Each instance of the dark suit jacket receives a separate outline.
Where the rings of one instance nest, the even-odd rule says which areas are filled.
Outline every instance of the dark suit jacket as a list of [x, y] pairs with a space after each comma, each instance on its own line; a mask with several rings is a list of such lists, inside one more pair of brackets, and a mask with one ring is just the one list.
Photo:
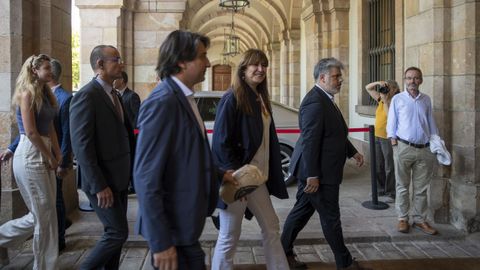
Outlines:
[[147, 99], [143, 101], [140, 110], [138, 120], [139, 133], [137, 139], [137, 144], [134, 169], [134, 182], [139, 204], [136, 232], [141, 234], [148, 242], [150, 248], [153, 253], [165, 250], [171, 246], [191, 245], [197, 242], [202, 232], [206, 218], [214, 211], [218, 196], [218, 177], [223, 174], [217, 171], [214, 165], [206, 133], [202, 134], [200, 127], [189, 103], [183, 92], [171, 78], [167, 78], [158, 84]]
[[131, 160], [130, 155], [133, 142], [133, 131], [127, 117], [124, 114], [124, 124], [119, 118], [116, 113], [112, 101], [97, 81], [94, 79], [87, 84], [73, 97], [70, 108], [70, 128], [73, 151], [80, 169], [82, 177], [81, 186], [84, 191], [94, 195], [108, 186], [115, 192], [125, 191], [128, 186], [131, 167]]
[[54, 92], [58, 105], [59, 110], [54, 120], [54, 124], [56, 132], [59, 145], [62, 153], [63, 159], [60, 165], [63, 168], [69, 168], [72, 164], [72, 151], [70, 134], [69, 121], [69, 113], [70, 105], [72, 98], [72, 94], [68, 92], [60, 86], [54, 90]]
[[303, 182], [308, 177], [318, 176], [321, 184], [340, 184], [343, 177], [343, 168], [347, 157], [352, 157], [357, 151], [348, 139], [348, 129], [343, 117], [340, 112], [324, 91], [316, 86], [305, 96], [301, 104], [299, 115], [299, 124], [301, 131], [300, 137], [296, 144], [292, 158], [291, 165], [293, 169], [293, 174]]
[[126, 88], [122, 96], [121, 95], [123, 106], [124, 110], [125, 108], [125, 113], [129, 119], [130, 123], [131, 123], [133, 128], [136, 128], [137, 118], [141, 102], [138, 94], [128, 88]]
[[[231, 169], [235, 170], [246, 164], [250, 163], [259, 148], [263, 138], [263, 122], [261, 112], [261, 107], [254, 92], [249, 90], [249, 101], [252, 105], [253, 115], [246, 115], [237, 109], [237, 101], [231, 89], [224, 94], [218, 106], [216, 114], [214, 130], [212, 141], [212, 150], [216, 164], [225, 170]], [[289, 198], [284, 181], [281, 166], [281, 158], [279, 144], [274, 122], [273, 117], [270, 125], [269, 150], [269, 171], [268, 180], [266, 183], [269, 193], [281, 199]], [[219, 198], [218, 207], [224, 209], [228, 206]]]

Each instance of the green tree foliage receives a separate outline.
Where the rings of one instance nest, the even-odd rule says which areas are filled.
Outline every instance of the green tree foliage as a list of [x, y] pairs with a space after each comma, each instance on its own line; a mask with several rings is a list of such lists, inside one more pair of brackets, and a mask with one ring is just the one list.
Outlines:
[[77, 90], [79, 86], [80, 78], [80, 52], [79, 33], [77, 32], [73, 32], [72, 35], [72, 84], [73, 90]]

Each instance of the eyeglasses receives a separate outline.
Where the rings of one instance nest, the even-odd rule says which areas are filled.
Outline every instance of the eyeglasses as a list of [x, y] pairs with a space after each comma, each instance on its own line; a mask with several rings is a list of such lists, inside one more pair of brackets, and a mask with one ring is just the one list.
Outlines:
[[334, 79], [338, 79], [336, 80], [341, 79], [342, 79], [342, 74], [333, 74], [335, 75], [330, 75], [330, 78]]
[[104, 58], [103, 59], [103, 60], [115, 62], [119, 64], [123, 64], [124, 63], [122, 58], [120, 57], [106, 57]]

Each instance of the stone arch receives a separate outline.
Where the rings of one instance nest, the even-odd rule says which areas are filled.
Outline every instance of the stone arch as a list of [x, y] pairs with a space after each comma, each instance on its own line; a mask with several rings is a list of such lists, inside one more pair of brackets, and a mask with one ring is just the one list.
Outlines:
[[[243, 11], [238, 12], [236, 16], [242, 14], [247, 17], [241, 17], [241, 19], [248, 17], [255, 21], [254, 25], [261, 27], [265, 35], [265, 40], [274, 40], [278, 39], [278, 34], [288, 28], [287, 19], [287, 14], [281, 0], [268, 0], [266, 1], [255, 1], [251, 3], [251, 7], [247, 7]], [[204, 22], [215, 19], [227, 11], [219, 9], [217, 1], [210, 1], [207, 3], [202, 3], [202, 1], [189, 0], [187, 3], [187, 8], [184, 13], [184, 17], [181, 24], [184, 28], [194, 30], [199, 25], [198, 21], [200, 20]], [[266, 18], [275, 18], [274, 20], [270, 21], [263, 19]]]
[[[235, 25], [244, 25], [244, 28], [250, 28], [250, 31], [258, 34], [256, 35], [259, 39], [262, 37], [269, 38], [271, 31], [266, 25], [266, 22], [260, 18], [256, 18], [256, 17], [248, 14], [237, 13], [235, 16]], [[205, 18], [196, 24], [197, 26], [192, 28], [191, 30], [194, 31], [202, 32], [204, 27], [215, 25], [220, 21], [224, 23], [231, 23], [231, 13], [223, 11], [215, 16], [215, 20]]]

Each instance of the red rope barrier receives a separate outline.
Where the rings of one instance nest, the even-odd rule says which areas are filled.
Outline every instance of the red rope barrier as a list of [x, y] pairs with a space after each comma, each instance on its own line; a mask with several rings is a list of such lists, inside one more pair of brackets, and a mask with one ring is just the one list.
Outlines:
[[349, 130], [348, 128], [349, 132], [369, 132], [369, 128], [349, 128]]
[[[298, 134], [300, 133], [300, 129], [292, 128], [278, 128], [280, 129], [276, 129], [278, 135], [279, 134]], [[369, 128], [348, 128], [349, 132], [369, 132]], [[211, 129], [207, 129], [207, 133], [209, 134], [213, 134], [213, 130]], [[139, 130], [138, 129], [134, 129], [134, 133], [136, 136], [139, 132]]]

